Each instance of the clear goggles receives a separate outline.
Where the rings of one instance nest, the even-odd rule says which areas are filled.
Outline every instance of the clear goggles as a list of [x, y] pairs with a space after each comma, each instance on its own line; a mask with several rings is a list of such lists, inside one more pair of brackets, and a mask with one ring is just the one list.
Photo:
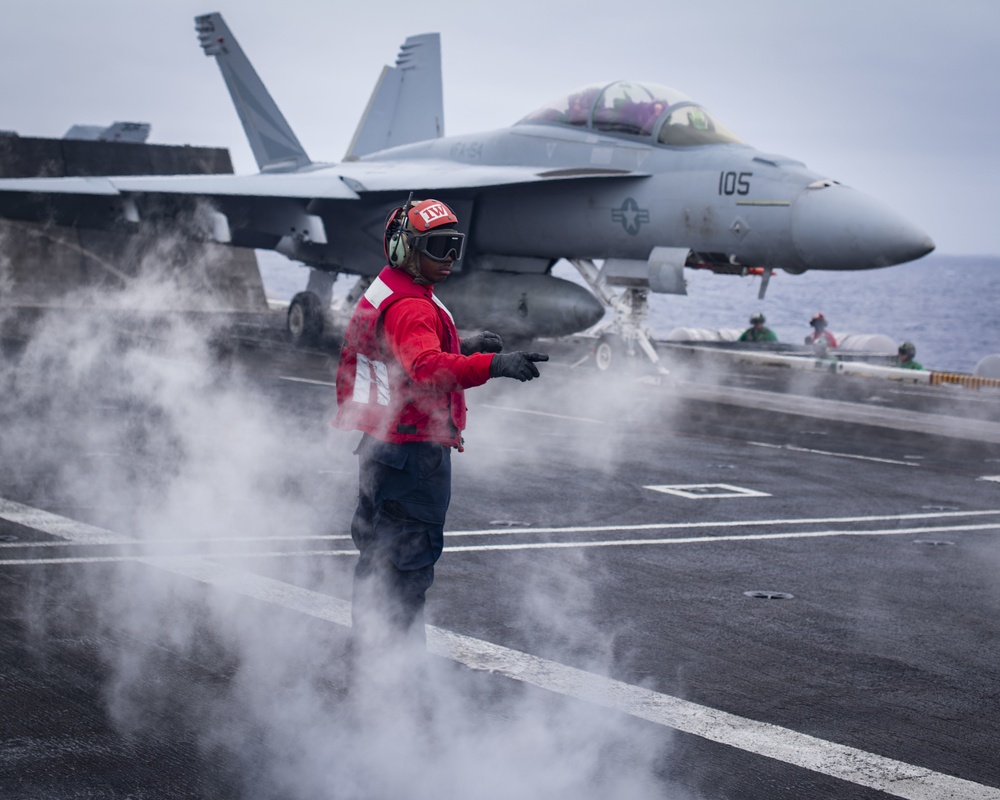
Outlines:
[[443, 261], [448, 259], [461, 260], [464, 254], [465, 234], [454, 231], [432, 231], [413, 237], [413, 246], [420, 252], [434, 260]]

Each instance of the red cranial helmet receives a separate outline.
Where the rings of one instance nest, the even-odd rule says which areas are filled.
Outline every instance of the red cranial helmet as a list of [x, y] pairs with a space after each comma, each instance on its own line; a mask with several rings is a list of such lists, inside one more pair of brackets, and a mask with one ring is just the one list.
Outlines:
[[436, 228], [447, 226], [457, 226], [458, 222], [456, 215], [446, 204], [437, 200], [429, 199], [414, 203], [408, 211], [407, 216], [410, 227], [417, 234], [423, 233]]
[[[438, 261], [449, 257], [459, 261], [464, 253], [464, 235], [455, 229], [458, 223], [457, 217], [448, 205], [439, 200], [427, 199], [391, 211], [387, 219], [384, 237], [384, 250], [390, 265], [398, 267], [406, 263], [415, 248]], [[431, 234], [438, 229], [449, 229], [439, 234]]]

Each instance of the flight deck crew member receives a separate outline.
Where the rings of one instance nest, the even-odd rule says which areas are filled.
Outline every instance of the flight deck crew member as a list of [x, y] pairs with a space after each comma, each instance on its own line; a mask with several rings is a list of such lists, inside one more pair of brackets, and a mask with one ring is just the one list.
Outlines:
[[508, 377], [526, 381], [540, 376], [535, 362], [548, 361], [548, 355], [523, 352], [502, 353], [502, 338], [488, 331], [460, 340], [451, 315], [434, 294], [433, 286], [449, 277], [454, 261], [463, 258], [465, 235], [457, 230], [457, 217], [445, 203], [428, 199], [395, 209], [388, 218], [383, 240], [388, 263], [364, 293], [347, 327], [336, 377], [338, 409], [333, 425], [341, 429], [363, 432], [356, 453], [359, 457], [359, 496], [350, 534], [361, 555], [354, 572], [351, 651], [352, 658], [372, 647], [406, 640], [423, 646], [425, 593], [433, 581], [434, 565], [443, 550], [443, 529], [451, 491], [451, 449], [461, 450], [466, 419], [465, 389], [484, 384], [489, 378]]
[[915, 352], [915, 347], [910, 341], [905, 341], [899, 345], [897, 361], [895, 365], [898, 368], [918, 370], [924, 370], [923, 365], [914, 360]]
[[827, 329], [827, 322], [823, 314], [818, 312], [810, 319], [810, 324], [814, 330], [812, 334], [805, 336], [805, 345], [815, 345], [823, 339], [827, 348], [837, 348], [838, 344], [836, 338]]
[[758, 312], [750, 317], [750, 327], [739, 337], [738, 341], [743, 342], [777, 342], [778, 340], [774, 332], [765, 326], [765, 318], [762, 313]]

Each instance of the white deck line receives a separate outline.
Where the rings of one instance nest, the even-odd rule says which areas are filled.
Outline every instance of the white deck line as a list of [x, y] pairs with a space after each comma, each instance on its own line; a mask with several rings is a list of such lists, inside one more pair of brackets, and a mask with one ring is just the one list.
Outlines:
[[831, 451], [803, 447], [787, 444], [782, 445], [752, 441], [747, 441], [748, 445], [788, 451], [867, 461], [910, 467], [917, 467], [921, 465], [911, 461], [907, 461]]
[[[777, 540], [830, 538], [848, 536], [884, 536], [934, 534], [985, 531], [1000, 531], [1000, 520], [994, 523], [863, 530], [839, 529], [816, 531], [686, 537], [631, 539], [612, 539], [580, 541], [502, 543], [485, 545], [445, 545], [446, 552], [450, 553], [531, 550], [545, 550], [614, 547], [627, 547], [702, 544], [725, 542], [753, 542]], [[0, 558], [0, 566], [73, 564], [78, 563], [106, 563], [130, 561], [162, 566], [178, 559], [205, 558], [215, 561], [222, 560], [258, 558], [305, 557], [352, 557], [358, 555], [355, 549], [320, 550], [238, 551], [193, 554], [135, 555], [10, 559]], [[34, 546], [29, 542], [21, 547]]]
[[[111, 531], [0, 498], [0, 518], [18, 524], [60, 537], [61, 541], [25, 542], [0, 542], [0, 550], [45, 547], [203, 543], [225, 543], [236, 545], [258, 542], [272, 543], [304, 541], [348, 541], [351, 536], [344, 534], [233, 538], [223, 537], [184, 537], [176, 539], [140, 539], [122, 536]], [[885, 515], [657, 523], [625, 525], [498, 528], [446, 531], [446, 538], [478, 536], [504, 536], [537, 534], [616, 533], [668, 530], [695, 530], [777, 526], [946, 520], [999, 516], [1000, 509], [927, 512]], [[623, 545], [668, 544], [791, 538], [818, 538], [834, 536], [951, 532], [996, 529], [1000, 524], [918, 527], [861, 530], [839, 529], [781, 533], [724, 535], [579, 542], [548, 542], [490, 546], [445, 545], [449, 551], [559, 547], [583, 547]], [[338, 555], [344, 551], [299, 551], [244, 555]], [[96, 563], [102, 561], [134, 560], [140, 556], [77, 558], [80, 563]], [[3, 563], [73, 563], [73, 560], [48, 560], [26, 559], [19, 562], [9, 561]], [[226, 557], [221, 552], [213, 557]], [[171, 557], [170, 553], [155, 557]]]
[[[433, 626], [427, 626], [428, 650], [476, 670], [483, 670], [640, 718], [651, 722], [907, 800], [1000, 800], [1000, 789], [979, 784], [763, 722], [759, 722], [661, 693]], [[350, 602], [200, 558], [135, 559], [167, 571], [343, 626], [350, 626]], [[0, 499], [0, 516], [15, 515], [34, 522], [44, 533], [89, 539], [115, 537], [108, 532], [43, 511]]]

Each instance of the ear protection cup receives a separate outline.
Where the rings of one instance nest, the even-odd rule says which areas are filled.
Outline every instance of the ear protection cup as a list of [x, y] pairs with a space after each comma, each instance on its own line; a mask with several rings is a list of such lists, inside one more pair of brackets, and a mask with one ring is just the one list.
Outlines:
[[406, 262], [410, 255], [410, 250], [407, 233], [400, 228], [395, 231], [390, 237], [388, 245], [388, 259], [390, 264], [395, 267], [400, 266]]
[[408, 239], [408, 234], [404, 227], [405, 219], [403, 207], [396, 207], [387, 216], [383, 242], [385, 255], [390, 265], [396, 267], [403, 265], [409, 257], [411, 248]]

